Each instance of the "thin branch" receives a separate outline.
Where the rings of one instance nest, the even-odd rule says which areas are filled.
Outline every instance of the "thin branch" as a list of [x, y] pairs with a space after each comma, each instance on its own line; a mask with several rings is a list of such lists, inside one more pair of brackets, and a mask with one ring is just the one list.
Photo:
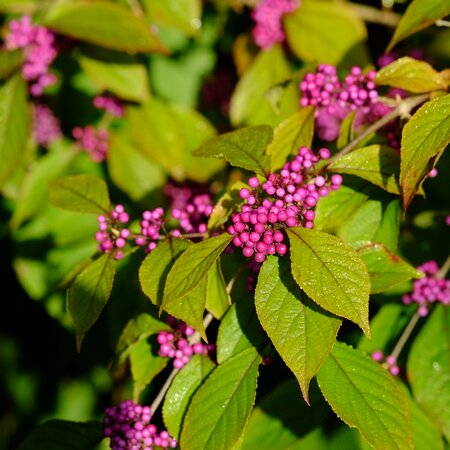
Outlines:
[[450, 27], [450, 21], [445, 20], [441, 19], [438, 19], [435, 23], [436, 26], [441, 27]]
[[404, 330], [396, 345], [391, 353], [392, 356], [397, 360], [397, 359], [411, 334], [418, 322], [420, 318], [419, 311], [417, 310]]
[[450, 269], [450, 254], [447, 259], [443, 265], [437, 273], [436, 272], [435, 278], [439, 279], [443, 279], [446, 277], [447, 273]]
[[388, 9], [380, 10], [376, 8], [366, 5], [351, 3], [349, 3], [352, 10], [362, 19], [367, 22], [376, 23], [384, 25], [391, 27], [396, 27], [400, 20], [400, 15]]
[[157, 409], [164, 398], [173, 380], [180, 369], [176, 368], [174, 368], [169, 375], [164, 384], [152, 403], [150, 407], [151, 409], [151, 413], [154, 414]]

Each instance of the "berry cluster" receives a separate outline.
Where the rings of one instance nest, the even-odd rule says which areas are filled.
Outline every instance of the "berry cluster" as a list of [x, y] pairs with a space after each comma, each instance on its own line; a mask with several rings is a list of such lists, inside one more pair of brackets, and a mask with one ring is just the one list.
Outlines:
[[124, 113], [124, 107], [122, 103], [117, 99], [113, 97], [109, 96], [96, 96], [93, 100], [93, 104], [95, 108], [105, 111], [114, 117], [122, 117]]
[[62, 133], [59, 120], [54, 115], [50, 108], [43, 104], [35, 104], [33, 110], [33, 134], [34, 138], [39, 145], [46, 147], [53, 141], [60, 139], [62, 137]]
[[125, 211], [124, 206], [119, 204], [113, 209], [108, 217], [102, 215], [98, 216], [99, 230], [95, 235], [95, 239], [99, 242], [99, 251], [103, 253], [113, 253], [115, 259], [119, 260], [123, 257], [123, 253], [122, 249], [126, 246], [127, 240], [130, 236], [130, 232], [128, 228], [123, 228], [122, 225], [129, 223], [129, 215]]
[[255, 23], [255, 27], [253, 29], [253, 37], [256, 44], [261, 48], [268, 49], [276, 43], [284, 41], [285, 37], [281, 23], [282, 16], [292, 12], [298, 8], [299, 4], [298, 0], [262, 0], [254, 9], [251, 16]]
[[105, 160], [109, 149], [108, 141], [109, 135], [107, 130], [103, 129], [96, 129], [90, 125], [83, 128], [79, 127], [75, 127], [72, 131], [72, 137], [76, 140], [78, 145], [88, 153], [93, 161], [97, 162], [101, 162]]
[[437, 262], [432, 260], [426, 262], [417, 268], [417, 269], [425, 273], [426, 276], [413, 282], [413, 291], [410, 293], [403, 296], [403, 303], [407, 304], [416, 303], [418, 306], [418, 314], [423, 317], [428, 315], [431, 305], [436, 302], [446, 305], [450, 305], [450, 279], [444, 279], [436, 278], [439, 268]]
[[106, 409], [103, 421], [104, 423], [104, 436], [110, 438], [110, 446], [112, 450], [151, 450], [156, 447], [161, 448], [177, 448], [177, 441], [170, 436], [168, 432], [164, 430], [159, 432], [154, 424], [151, 423], [152, 412], [150, 407], [137, 404], [130, 400], [126, 400], [115, 407], [110, 407]]
[[338, 77], [336, 67], [322, 63], [318, 68], [316, 73], [307, 73], [300, 85], [302, 96], [300, 103], [303, 108], [310, 105], [316, 107], [316, 129], [320, 138], [327, 141], [335, 140], [338, 136], [341, 122], [352, 111], [356, 111], [361, 120], [370, 110], [373, 104], [377, 103], [378, 95], [374, 81], [376, 71], [370, 71], [364, 75], [360, 67], [353, 67], [342, 83]]
[[398, 376], [400, 372], [400, 369], [397, 363], [396, 357], [392, 355], [387, 355], [389, 356], [385, 357], [382, 351], [378, 350], [374, 352], [373, 352], [371, 356], [373, 360], [380, 363], [394, 376]]
[[336, 173], [329, 178], [313, 173], [314, 166], [320, 159], [325, 160], [330, 157], [330, 151], [325, 148], [319, 149], [319, 156], [315, 155], [308, 147], [301, 147], [293, 161], [286, 163], [279, 174], [272, 173], [261, 186], [257, 177], [251, 177], [248, 181], [250, 189], [244, 188], [240, 190], [240, 197], [245, 201], [240, 212], [234, 213], [231, 218], [233, 223], [228, 228], [228, 232], [234, 236], [232, 243], [236, 247], [240, 247], [245, 257], [253, 257], [256, 262], [260, 263], [264, 261], [267, 255], [276, 254], [282, 256], [288, 251], [284, 242], [284, 234], [280, 229], [301, 226], [312, 229], [315, 216], [314, 208], [320, 197], [326, 197], [331, 190], [338, 190], [342, 182], [342, 177]]
[[49, 73], [49, 67], [57, 56], [57, 51], [55, 47], [55, 35], [44, 27], [33, 25], [30, 16], [24, 16], [17, 20], [11, 20], [9, 23], [9, 29], [6, 36], [5, 45], [7, 50], [25, 49], [25, 61], [22, 67], [22, 72], [24, 79], [30, 82], [30, 93], [34, 96], [40, 96], [46, 87], [56, 83], [56, 75]]
[[174, 318], [169, 316], [168, 323], [174, 328], [173, 332], [162, 331], [157, 335], [157, 340], [160, 345], [159, 351], [159, 355], [163, 357], [168, 357], [173, 359], [173, 366], [179, 369], [186, 365], [194, 354], [207, 354], [215, 348], [214, 344], [203, 344], [199, 342], [191, 343], [189, 341], [189, 337], [195, 334], [195, 330], [188, 326], [183, 322], [179, 322]]
[[199, 186], [191, 186], [187, 185], [178, 187], [173, 184], [169, 183], [164, 187], [164, 194], [168, 197], [170, 205], [170, 213], [172, 218], [178, 221], [180, 229], [174, 229], [171, 233], [175, 236], [180, 236], [182, 231], [186, 233], [205, 233], [207, 230], [207, 221], [212, 212], [213, 208], [212, 200], [210, 194]]
[[160, 230], [164, 223], [164, 210], [161, 208], [157, 208], [152, 211], [147, 210], [143, 212], [142, 216], [142, 220], [140, 222], [141, 231], [141, 235], [135, 238], [135, 244], [141, 247], [145, 247], [146, 252], [149, 253], [157, 246], [157, 242], [161, 237]]

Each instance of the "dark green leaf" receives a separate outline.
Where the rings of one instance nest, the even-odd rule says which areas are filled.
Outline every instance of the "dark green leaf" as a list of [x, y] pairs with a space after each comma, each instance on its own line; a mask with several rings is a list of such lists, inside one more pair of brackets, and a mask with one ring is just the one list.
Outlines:
[[225, 361], [216, 367], [194, 395], [188, 409], [184, 422], [180, 440], [180, 447], [186, 450], [229, 450], [240, 436], [248, 419], [255, 400], [256, 383], [258, 374], [258, 367], [261, 359], [255, 349], [249, 349], [241, 352]]
[[53, 206], [70, 211], [108, 215], [110, 211], [110, 202], [107, 185], [101, 178], [87, 174], [69, 176], [49, 182], [50, 201]]
[[394, 378], [382, 367], [365, 354], [342, 343], [337, 343], [317, 375], [320, 388], [325, 398], [337, 415], [351, 427], [356, 427], [364, 437], [373, 447], [386, 450], [413, 449], [411, 418], [411, 414], [407, 398]]
[[407, 90], [408, 91], [416, 93], [428, 92], [441, 89], [446, 89], [447, 85], [442, 79], [438, 72], [433, 69], [427, 62], [408, 57], [401, 57], [378, 71], [376, 77], [375, 82], [379, 85], [386, 85]]
[[16, 74], [7, 81], [4, 85], [0, 87], [0, 190], [3, 189], [4, 185], [13, 174], [25, 153], [29, 134], [30, 122], [31, 117], [27, 101], [27, 87], [25, 82], [20, 74]]
[[356, 113], [355, 111], [351, 111], [344, 119], [341, 124], [340, 129], [339, 136], [337, 142], [337, 149], [341, 149], [347, 145], [354, 137], [354, 125]]
[[74, 323], [77, 336], [77, 346], [80, 348], [84, 335], [92, 326], [96, 322], [108, 300], [112, 289], [115, 273], [115, 266], [112, 254], [104, 254], [84, 268], [77, 276], [68, 291], [68, 305], [71, 316]]
[[296, 155], [300, 146], [311, 147], [314, 130], [314, 107], [306, 107], [295, 113], [283, 121], [275, 128], [272, 142], [267, 146], [267, 153], [271, 158], [271, 170], [274, 171], [282, 167], [289, 156]]
[[127, 63], [103, 61], [84, 56], [80, 56], [79, 61], [82, 68], [86, 73], [101, 90], [108, 91], [122, 99], [137, 102], [143, 102], [149, 99], [150, 95], [148, 75], [145, 67], [141, 64], [131, 62]]
[[413, 0], [409, 5], [401, 19], [390, 42], [386, 51], [390, 51], [398, 42], [415, 33], [434, 24], [439, 19], [441, 19], [450, 14], [450, 0], [429, 0], [425, 1], [421, 0]]
[[358, 252], [368, 269], [371, 283], [371, 294], [383, 292], [388, 289], [413, 278], [421, 278], [421, 273], [398, 256], [391, 252], [384, 245], [373, 243], [375, 244], [369, 244], [359, 248]]
[[186, 366], [183, 367], [173, 380], [171, 385], [165, 396], [162, 413], [163, 413], [164, 423], [172, 437], [178, 439], [180, 434], [184, 418], [192, 397], [202, 383], [214, 368], [215, 364], [206, 356], [202, 355], [195, 355]]
[[23, 52], [20, 50], [16, 50], [12, 51], [8, 50], [6, 51], [0, 51], [0, 77], [4, 79], [8, 78], [11, 74], [18, 70], [23, 62], [24, 57], [23, 56]]
[[314, 302], [329, 312], [348, 319], [358, 324], [366, 334], [370, 335], [368, 316], [368, 306], [370, 286], [370, 281], [366, 266], [354, 249], [335, 236], [325, 233], [300, 227], [287, 229], [290, 244], [292, 273], [296, 282]]
[[161, 306], [163, 299], [164, 286], [168, 275], [176, 259], [191, 245], [190, 241], [182, 239], [171, 239], [158, 244], [156, 248], [146, 256], [139, 269], [139, 278], [142, 290], [156, 306]]
[[410, 351], [407, 363], [407, 375], [416, 401], [431, 418], [449, 441], [450, 435], [450, 313], [448, 306], [437, 304], [433, 311], [414, 341]]
[[398, 179], [400, 164], [399, 154], [389, 147], [376, 144], [370, 146], [357, 149], [333, 162], [329, 167], [332, 171], [358, 176], [384, 189], [388, 192], [395, 194], [400, 194]]
[[432, 167], [432, 158], [438, 158], [445, 148], [450, 142], [450, 94], [428, 101], [418, 109], [404, 127], [402, 131], [400, 183], [402, 191], [403, 203], [404, 210], [408, 207], [414, 196], [428, 174]]
[[259, 320], [272, 342], [275, 348], [296, 377], [300, 385], [305, 401], [309, 402], [309, 385], [311, 380], [317, 372], [334, 345], [337, 333], [341, 323], [339, 319], [321, 310], [302, 293], [291, 276], [289, 263], [275, 257], [268, 257], [261, 268], [255, 294], [255, 304]]
[[30, 433], [20, 446], [18, 450], [94, 450], [103, 439], [103, 424], [97, 421], [93, 421], [81, 423], [59, 420], [50, 420], [38, 426]]
[[206, 294], [206, 308], [216, 319], [220, 320], [226, 312], [231, 304], [231, 300], [227, 292], [227, 288], [222, 271], [219, 260], [218, 260], [208, 273], [207, 289]]
[[225, 158], [231, 165], [243, 168], [254, 172], [266, 178], [270, 172], [270, 159], [266, 154], [267, 145], [272, 141], [273, 133], [271, 127], [264, 125], [255, 127], [249, 127], [223, 134], [209, 140], [192, 153], [196, 156], [215, 158]]
[[355, 55], [360, 62], [367, 59], [367, 53], [361, 45], [366, 38], [366, 30], [364, 24], [349, 7], [344, 4], [339, 4], [331, 2], [323, 2], [311, 0], [302, 0], [300, 6], [294, 13], [283, 16], [287, 42], [294, 53], [303, 60], [337, 65], [352, 52], [358, 51]]
[[119, 4], [108, 1], [100, 0], [93, 2], [84, 0], [71, 3], [54, 3], [44, 18], [44, 25], [60, 33], [70, 37], [116, 50], [125, 51], [130, 53], [162, 51], [162, 47], [158, 40], [152, 32], [146, 20], [131, 13], [129, 9]]

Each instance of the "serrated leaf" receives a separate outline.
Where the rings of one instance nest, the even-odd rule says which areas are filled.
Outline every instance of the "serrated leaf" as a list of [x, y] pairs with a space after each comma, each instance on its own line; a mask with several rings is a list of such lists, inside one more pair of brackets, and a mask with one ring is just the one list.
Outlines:
[[320, 370], [317, 377], [320, 388], [325, 398], [337, 415], [351, 427], [356, 427], [367, 441], [374, 447], [386, 450], [413, 449], [411, 415], [407, 398], [394, 378], [382, 367], [362, 352], [342, 343], [336, 343], [332, 351]]
[[247, 127], [220, 135], [209, 140], [193, 152], [194, 156], [214, 158], [223, 158], [232, 165], [252, 171], [266, 178], [270, 172], [270, 158], [266, 155], [266, 150], [273, 137], [273, 133], [271, 127], [264, 125], [253, 127]]
[[137, 201], [143, 198], [152, 191], [163, 186], [166, 180], [166, 175], [161, 167], [148, 158], [133, 145], [126, 137], [121, 134], [113, 134], [110, 138], [107, 162], [108, 169], [108, 173], [115, 185], [119, 187], [123, 192], [127, 193], [132, 200]]
[[255, 400], [256, 390], [256, 383], [258, 375], [258, 367], [261, 359], [256, 350], [252, 348], [241, 352], [216, 367], [194, 395], [188, 409], [184, 422], [180, 440], [180, 447], [186, 450], [229, 450], [240, 436], [248, 419]]
[[43, 19], [43, 24], [59, 33], [67, 36], [111, 49], [133, 53], [162, 51], [163, 47], [152, 32], [146, 20], [131, 13], [129, 9], [119, 4], [102, 0], [92, 2], [84, 0], [71, 3], [54, 3]]
[[146, 256], [141, 265], [139, 271], [139, 280], [143, 291], [156, 306], [161, 306], [163, 299], [164, 287], [169, 273], [175, 261], [192, 243], [187, 240], [174, 238], [158, 244], [156, 248]]
[[[284, 81], [289, 78], [291, 74], [291, 70], [282, 48], [278, 45], [274, 45], [270, 50], [259, 52], [255, 58], [246, 69], [235, 88], [230, 101], [230, 116], [232, 124], [236, 127], [240, 125], [258, 125], [263, 124], [276, 125], [279, 121], [288, 116], [298, 109], [298, 103], [294, 96], [290, 96], [283, 107], [279, 112], [275, 111], [266, 96], [267, 92], [276, 85]], [[285, 111], [288, 111], [287, 116]]]
[[0, 190], [2, 190], [8, 180], [13, 174], [25, 153], [29, 133], [31, 116], [27, 100], [27, 85], [19, 72], [0, 87]]
[[244, 298], [234, 303], [233, 303], [222, 320], [218, 330], [217, 343], [217, 360], [220, 364], [229, 358], [241, 352], [250, 348], [261, 348], [267, 340], [267, 338], [262, 330], [255, 311], [254, 303], [246, 298]]
[[227, 287], [225, 281], [220, 264], [219, 259], [212, 267], [207, 276], [208, 277], [206, 295], [206, 308], [216, 319], [220, 320], [224, 315], [230, 306], [231, 304], [231, 300], [227, 291]]
[[110, 202], [107, 185], [101, 178], [88, 174], [81, 174], [79, 175], [69, 176], [49, 182], [49, 191], [50, 201], [53, 206], [70, 211], [98, 214], [104, 214], [108, 215], [110, 211]]
[[418, 190], [427, 176], [432, 167], [432, 158], [437, 159], [450, 142], [450, 94], [428, 101], [418, 109], [402, 129], [400, 183], [402, 189], [403, 205], [405, 211]]
[[450, 0], [429, 0], [425, 1], [421, 0], [413, 0], [409, 5], [402, 17], [386, 50], [388, 52], [399, 42], [409, 36], [419, 31], [432, 25], [439, 19], [441, 19], [450, 14]]
[[108, 300], [112, 289], [115, 275], [115, 266], [112, 254], [104, 254], [84, 268], [76, 277], [68, 291], [68, 306], [70, 314], [74, 323], [77, 336], [77, 347], [80, 348], [84, 336], [87, 332], [97, 320]]
[[286, 364], [292, 370], [298, 381], [304, 398], [309, 404], [309, 385], [311, 380], [317, 372], [335, 343], [337, 333], [341, 323], [339, 319], [321, 310], [301, 292], [291, 275], [289, 263], [273, 256], [267, 258], [260, 270], [255, 295], [255, 304], [258, 317], [274, 346]]
[[429, 92], [435, 90], [446, 89], [446, 83], [444, 83], [440, 75], [431, 65], [424, 61], [405, 56], [396, 60], [390, 64], [382, 68], [378, 71], [374, 82], [379, 85], [385, 85], [394, 87], [404, 89], [410, 92], [417, 93]]
[[180, 432], [182, 427], [183, 421], [192, 397], [198, 388], [211, 372], [215, 368], [215, 364], [206, 356], [202, 355], [195, 355], [186, 366], [185, 366], [178, 372], [165, 396], [162, 412], [165, 426], [173, 438], [179, 439]]
[[299, 227], [286, 229], [290, 241], [291, 263], [292, 276], [305, 293], [316, 303], [327, 311], [350, 320], [359, 325], [366, 335], [370, 335], [368, 316], [368, 306], [370, 286], [370, 281], [366, 266], [354, 249], [335, 236], [323, 232]]
[[253, 410], [243, 436], [242, 450], [271, 450], [276, 449], [285, 450], [293, 448], [292, 445], [323, 422], [327, 416], [327, 406], [316, 385], [312, 385], [311, 396], [311, 407], [301, 400], [298, 384], [295, 379], [290, 378], [275, 387], [264, 397]]
[[414, 397], [417, 402], [438, 426], [448, 441], [450, 437], [450, 313], [448, 306], [437, 304], [413, 343], [407, 361], [407, 373]]
[[384, 245], [373, 243], [359, 248], [358, 253], [362, 258], [368, 269], [371, 283], [371, 293], [381, 293], [388, 289], [413, 278], [421, 278], [421, 273], [407, 263], [401, 258], [390, 251]]
[[267, 153], [271, 158], [271, 170], [272, 172], [282, 167], [289, 156], [297, 154], [299, 147], [303, 146], [310, 147], [312, 142], [314, 130], [314, 107], [306, 107], [295, 113], [280, 123], [274, 130], [273, 139], [267, 148]]
[[93, 450], [103, 439], [103, 424], [97, 421], [81, 422], [75, 422], [59, 420], [49, 420], [37, 426], [25, 439], [20, 446], [18, 450], [60, 450], [63, 448], [67, 450]]
[[367, 53], [362, 46], [367, 34], [364, 24], [349, 7], [344, 4], [339, 4], [331, 2], [323, 2], [311, 0], [302, 0], [298, 9], [291, 14], [286, 14], [283, 19], [287, 42], [295, 55], [305, 61], [311, 61], [336, 65], [346, 57], [348, 58], [350, 52], [357, 52], [352, 59], [357, 59], [361, 62], [367, 59]]
[[400, 166], [400, 159], [398, 154], [391, 147], [376, 144], [357, 149], [347, 154], [330, 164], [329, 169], [333, 171], [357, 176], [366, 180], [382, 188], [390, 193], [396, 194], [400, 194], [398, 178]]
[[137, 402], [143, 389], [167, 366], [170, 358], [164, 358], [157, 355], [157, 350], [158, 346], [155, 336], [148, 338], [143, 338], [131, 345], [129, 353], [130, 367], [132, 378], [134, 383], [133, 388], [133, 397]]
[[82, 68], [88, 76], [101, 90], [108, 91], [122, 99], [140, 103], [149, 99], [150, 95], [148, 74], [145, 67], [141, 64], [132, 61], [126, 62], [106, 61], [90, 58], [86, 56], [79, 56], [79, 62]]

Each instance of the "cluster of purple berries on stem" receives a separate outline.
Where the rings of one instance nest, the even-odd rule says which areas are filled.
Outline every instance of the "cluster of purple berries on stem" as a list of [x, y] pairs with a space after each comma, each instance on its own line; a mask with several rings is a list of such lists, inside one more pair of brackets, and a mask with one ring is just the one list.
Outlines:
[[62, 133], [59, 119], [55, 116], [50, 108], [46, 105], [38, 103], [34, 105], [33, 116], [33, 135], [37, 143], [43, 147], [47, 147], [52, 142], [61, 138], [62, 137]]
[[385, 357], [385, 356], [382, 351], [378, 350], [373, 352], [371, 356], [374, 361], [378, 362], [388, 369], [389, 372], [394, 376], [398, 376], [400, 373], [400, 368], [397, 364], [397, 360], [395, 356], [393, 355], [389, 355]]
[[152, 450], [156, 447], [165, 449], [177, 447], [177, 441], [171, 437], [167, 431], [158, 431], [155, 425], [151, 423], [152, 412], [150, 407], [137, 404], [130, 400], [125, 400], [117, 406], [107, 408], [103, 419], [104, 425], [104, 436], [110, 438], [110, 446], [112, 450]]
[[124, 107], [122, 103], [117, 99], [113, 97], [104, 95], [102, 96], [98, 96], [94, 97], [93, 102], [94, 107], [100, 110], [105, 111], [114, 117], [122, 117], [124, 114]]
[[425, 273], [425, 277], [413, 281], [413, 291], [403, 296], [403, 303], [407, 304], [416, 303], [418, 306], [418, 314], [423, 317], [427, 316], [430, 308], [433, 303], [440, 303], [446, 305], [450, 305], [450, 280], [436, 277], [439, 271], [439, 267], [436, 261], [431, 260], [426, 262], [418, 267], [416, 268]]
[[101, 162], [105, 160], [107, 156], [109, 148], [109, 142], [108, 144], [109, 134], [106, 129], [97, 129], [90, 125], [83, 128], [81, 127], [75, 127], [72, 131], [72, 135], [78, 145], [89, 154], [92, 160], [96, 162]]
[[142, 219], [140, 222], [141, 231], [141, 235], [135, 238], [135, 244], [141, 247], [145, 247], [146, 253], [150, 253], [157, 246], [157, 242], [161, 237], [160, 231], [164, 223], [164, 210], [161, 208], [156, 208], [154, 211], [147, 210], [142, 213]]
[[180, 369], [186, 365], [195, 354], [202, 354], [206, 355], [215, 348], [214, 344], [205, 344], [198, 342], [190, 342], [189, 338], [195, 335], [195, 330], [191, 327], [187, 326], [184, 322], [179, 322], [170, 315], [167, 322], [174, 328], [174, 332], [162, 331], [157, 335], [157, 341], [160, 345], [158, 354], [163, 357], [168, 357], [173, 359], [173, 365], [175, 369]]
[[258, 177], [252, 177], [247, 181], [250, 189], [244, 188], [240, 190], [240, 197], [245, 201], [240, 211], [232, 215], [232, 224], [228, 228], [228, 232], [234, 236], [232, 243], [236, 247], [242, 248], [242, 252], [245, 257], [253, 257], [256, 262], [260, 263], [264, 261], [267, 255], [277, 254], [283, 256], [287, 251], [287, 246], [283, 243], [285, 236], [281, 229], [301, 226], [307, 228], [312, 228], [315, 217], [314, 209], [320, 197], [327, 197], [331, 190], [338, 190], [343, 181], [341, 175], [335, 174], [330, 177], [314, 174], [314, 167], [321, 159], [326, 161], [330, 156], [330, 151], [325, 148], [320, 149], [317, 156], [308, 147], [301, 147], [294, 160], [285, 164], [279, 175], [273, 172], [261, 186]]

